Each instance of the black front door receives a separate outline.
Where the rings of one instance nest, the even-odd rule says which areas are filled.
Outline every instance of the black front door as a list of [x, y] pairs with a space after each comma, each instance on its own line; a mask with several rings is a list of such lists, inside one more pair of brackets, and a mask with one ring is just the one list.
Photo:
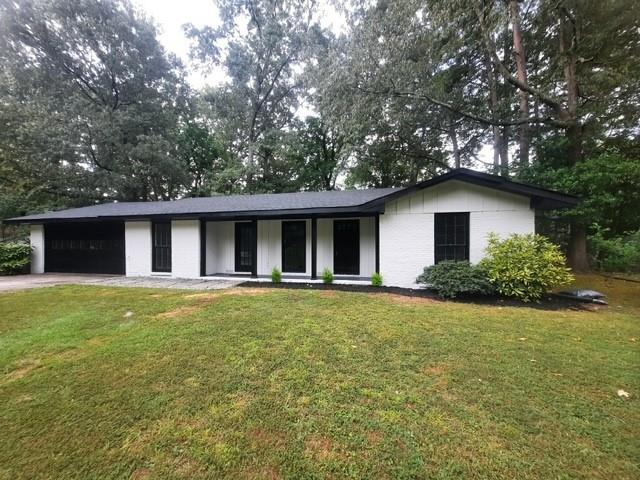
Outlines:
[[171, 272], [171, 259], [172, 255], [171, 250], [171, 222], [155, 222], [153, 225], [153, 232], [152, 239], [153, 243], [152, 264], [152, 272]]
[[306, 221], [282, 221], [282, 266], [283, 272], [292, 273], [304, 273], [306, 270]]
[[235, 271], [240, 272], [253, 273], [255, 264], [255, 254], [256, 230], [254, 222], [237, 222], [235, 225]]
[[334, 274], [359, 275], [360, 249], [359, 220], [334, 220], [333, 236], [334, 244]]

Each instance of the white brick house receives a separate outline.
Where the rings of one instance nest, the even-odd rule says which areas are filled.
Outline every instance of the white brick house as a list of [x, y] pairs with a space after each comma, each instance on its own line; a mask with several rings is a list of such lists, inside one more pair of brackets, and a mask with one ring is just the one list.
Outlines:
[[284, 278], [314, 280], [327, 268], [343, 281], [368, 280], [373, 272], [381, 272], [386, 285], [412, 287], [423, 268], [444, 259], [465, 259], [475, 263], [483, 257], [488, 234], [533, 233], [536, 209], [564, 208], [578, 203], [575, 197], [465, 169], [457, 169], [439, 177], [404, 188], [211, 197], [162, 202], [133, 202], [105, 204], [15, 218], [8, 222], [31, 224], [31, 243], [33, 247], [32, 273], [55, 272], [111, 273], [132, 276], [163, 275], [184, 278], [215, 276], [240, 276], [268, 278], [273, 268], [281, 269]]

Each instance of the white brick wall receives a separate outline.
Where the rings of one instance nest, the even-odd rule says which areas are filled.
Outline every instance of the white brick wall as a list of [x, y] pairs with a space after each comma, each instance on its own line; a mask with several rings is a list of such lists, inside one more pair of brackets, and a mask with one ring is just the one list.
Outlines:
[[503, 238], [513, 233], [525, 234], [526, 233], [534, 233], [535, 229], [535, 216], [533, 210], [503, 210], [501, 211], [479, 212], [471, 212], [469, 221], [470, 225], [470, 260], [473, 264], [479, 262], [484, 256], [487, 243], [487, 238], [490, 233], [496, 233]]
[[45, 245], [44, 240], [44, 225], [31, 225], [30, 230], [30, 243], [32, 248], [30, 272], [34, 274], [44, 273], [44, 249]]
[[152, 245], [151, 222], [147, 221], [136, 221], [132, 222], [125, 222], [125, 254], [126, 276], [148, 276], [151, 274], [152, 250]]
[[450, 212], [470, 212], [470, 262], [477, 262], [483, 257], [487, 235], [493, 231], [503, 236], [513, 233], [533, 233], [535, 228], [535, 212], [530, 207], [528, 198], [458, 181], [449, 181], [434, 187], [423, 190], [387, 203], [384, 214], [380, 216], [380, 269], [386, 285], [409, 287], [416, 287], [415, 280], [425, 267], [434, 263], [434, 214]]
[[434, 260], [434, 245], [433, 241], [434, 227], [434, 213], [396, 214], [386, 214], [380, 215], [380, 270], [385, 285], [407, 287], [416, 287], [415, 282], [416, 277], [420, 274], [425, 266], [433, 264]]
[[173, 220], [171, 223], [172, 276], [179, 278], [196, 278], [200, 277], [200, 220]]

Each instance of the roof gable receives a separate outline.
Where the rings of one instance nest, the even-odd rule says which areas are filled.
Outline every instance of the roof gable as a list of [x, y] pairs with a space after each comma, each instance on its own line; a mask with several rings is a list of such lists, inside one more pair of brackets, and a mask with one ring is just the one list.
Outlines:
[[580, 200], [576, 197], [541, 188], [512, 181], [506, 178], [465, 169], [456, 169], [443, 175], [403, 188], [395, 188], [271, 194], [241, 195], [188, 198], [172, 201], [142, 202], [115, 202], [20, 217], [9, 219], [7, 223], [43, 223], [57, 221], [151, 218], [159, 217], [218, 218], [235, 218], [306, 215], [365, 214], [382, 213], [386, 203], [402, 196], [452, 180], [465, 182], [522, 196], [529, 197], [531, 208], [544, 209], [564, 208], [576, 205]]
[[530, 198], [531, 207], [538, 209], [548, 209], [565, 208], [577, 205], [580, 201], [578, 197], [518, 182], [513, 181], [505, 177], [478, 172], [464, 168], [459, 168], [447, 173], [391, 193], [384, 197], [376, 198], [368, 203], [368, 207], [374, 209], [381, 204], [411, 193], [438, 185], [448, 181], [455, 180]]

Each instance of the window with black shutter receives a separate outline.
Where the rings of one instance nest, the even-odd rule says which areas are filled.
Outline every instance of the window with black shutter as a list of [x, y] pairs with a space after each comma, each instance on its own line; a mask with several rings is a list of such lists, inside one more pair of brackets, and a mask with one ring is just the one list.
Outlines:
[[457, 261], [469, 261], [469, 212], [462, 213], [443, 213], [435, 214], [435, 264], [446, 260]]
[[155, 272], [171, 272], [171, 222], [158, 222], [153, 224], [153, 239], [152, 270]]

